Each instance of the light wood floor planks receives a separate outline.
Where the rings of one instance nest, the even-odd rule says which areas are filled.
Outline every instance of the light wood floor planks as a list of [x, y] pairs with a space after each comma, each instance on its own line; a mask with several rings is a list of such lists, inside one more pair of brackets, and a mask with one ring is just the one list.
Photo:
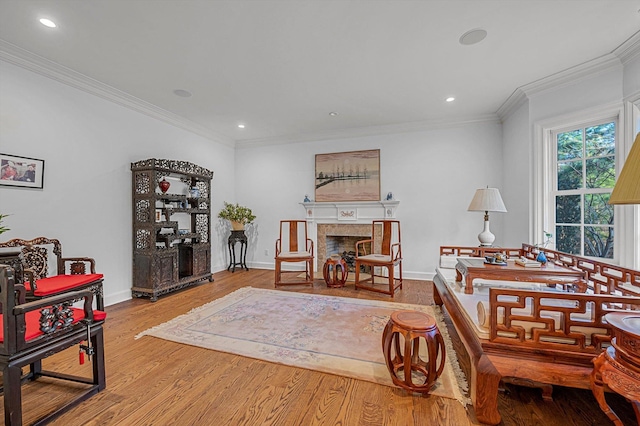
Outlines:
[[[408, 394], [399, 389], [313, 371], [284, 366], [162, 340], [147, 336], [134, 341], [135, 334], [245, 286], [273, 288], [273, 270], [252, 270], [215, 273], [215, 281], [161, 297], [155, 304], [146, 299], [137, 299], [107, 307], [108, 318], [105, 326], [107, 389], [62, 416], [53, 424], [66, 426], [81, 425], [322, 425], [367, 426], [478, 425], [471, 407], [467, 410], [455, 400]], [[510, 386], [507, 393], [501, 394], [499, 402], [504, 425], [612, 425], [601, 412], [589, 391], [560, 388], [554, 390], [554, 402], [543, 402], [539, 390]], [[23, 386], [25, 424], [29, 424], [46, 412], [59, 405], [73, 393], [73, 388], [41, 379]], [[343, 289], [328, 289], [320, 278], [313, 287], [292, 287], [285, 290], [390, 301], [388, 296], [362, 290], [356, 291], [351, 282]], [[394, 301], [420, 304], [433, 304], [431, 282], [405, 280], [404, 289], [398, 292]], [[76, 373], [79, 369], [76, 347], [45, 360], [45, 367]], [[634, 422], [632, 408], [618, 395], [611, 395], [611, 404], [627, 422]], [[468, 368], [468, 361], [462, 360], [463, 368]]]

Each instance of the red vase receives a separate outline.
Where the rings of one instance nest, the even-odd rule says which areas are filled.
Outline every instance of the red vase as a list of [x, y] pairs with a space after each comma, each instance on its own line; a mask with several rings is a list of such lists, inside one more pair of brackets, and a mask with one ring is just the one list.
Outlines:
[[163, 194], [166, 193], [170, 186], [170, 182], [166, 181], [164, 177], [160, 183], [159, 181], [158, 185]]

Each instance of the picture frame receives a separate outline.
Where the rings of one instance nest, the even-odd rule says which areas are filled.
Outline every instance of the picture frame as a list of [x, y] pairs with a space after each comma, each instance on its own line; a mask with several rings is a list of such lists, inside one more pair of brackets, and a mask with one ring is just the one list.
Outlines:
[[44, 167], [45, 161], [33, 158], [0, 153], [0, 185], [26, 188], [43, 189]]
[[380, 201], [380, 149], [367, 150], [321, 154], [315, 154], [315, 202], [379, 201]]

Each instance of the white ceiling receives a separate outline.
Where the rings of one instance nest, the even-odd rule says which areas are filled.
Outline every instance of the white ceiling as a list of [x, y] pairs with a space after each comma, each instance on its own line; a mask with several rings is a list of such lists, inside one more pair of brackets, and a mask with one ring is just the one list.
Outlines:
[[[0, 0], [0, 52], [3, 59], [19, 57], [80, 74], [88, 82], [95, 80], [130, 95], [130, 102], [159, 108], [188, 127], [192, 126], [226, 143], [304, 139], [365, 129], [449, 122], [492, 117], [516, 89], [540, 79], [611, 53], [640, 30], [640, 0], [551, 0], [393, 1], [301, 0], [297, 1], [117, 0]], [[478, 27], [489, 32], [480, 44], [469, 46], [459, 44], [460, 35]], [[59, 25], [51, 30], [37, 21], [46, 16]], [[174, 89], [186, 89], [194, 95], [190, 98], [175, 96]], [[456, 96], [456, 102], [445, 103], [447, 96]]]

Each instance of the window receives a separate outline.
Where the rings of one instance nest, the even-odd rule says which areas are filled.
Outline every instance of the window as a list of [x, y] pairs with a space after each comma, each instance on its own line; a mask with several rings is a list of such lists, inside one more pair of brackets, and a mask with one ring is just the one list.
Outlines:
[[616, 119], [589, 123], [585, 125], [562, 129], [552, 131], [553, 181], [550, 197], [550, 208], [554, 210], [551, 215], [555, 233], [555, 244], [557, 250], [573, 254], [601, 258], [614, 259], [614, 206], [607, 204], [615, 183]]

